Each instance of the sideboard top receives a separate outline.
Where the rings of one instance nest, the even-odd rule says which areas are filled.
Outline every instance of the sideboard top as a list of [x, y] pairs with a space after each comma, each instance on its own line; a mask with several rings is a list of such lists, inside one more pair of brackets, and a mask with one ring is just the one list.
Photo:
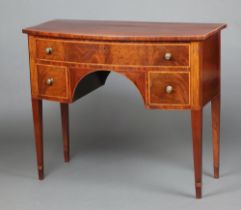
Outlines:
[[26, 34], [37, 36], [73, 39], [89, 40], [118, 41], [195, 41], [204, 40], [226, 27], [226, 24], [197, 23], [172, 23], [150, 22], [117, 21], [104, 21], [82, 20], [53, 20], [28, 28], [23, 29], [23, 33], [28, 33]]

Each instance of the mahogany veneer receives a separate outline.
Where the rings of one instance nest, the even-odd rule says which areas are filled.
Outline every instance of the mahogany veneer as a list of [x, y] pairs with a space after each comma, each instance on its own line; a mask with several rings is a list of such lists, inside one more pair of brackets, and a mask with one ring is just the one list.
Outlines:
[[64, 161], [69, 162], [69, 127], [68, 104], [71, 103], [103, 85], [111, 71], [117, 72], [123, 75], [133, 82], [142, 95], [145, 107], [152, 109], [191, 109], [195, 177], [196, 197], [201, 199], [202, 173], [202, 110], [204, 105], [211, 101], [212, 107], [213, 150], [214, 168], [214, 177], [219, 178], [220, 96], [220, 54], [221, 30], [227, 26], [223, 24], [189, 23], [128, 22], [112, 21], [67, 20], [55, 20], [22, 30], [28, 34], [29, 46], [32, 101], [36, 146], [39, 179], [43, 179], [44, 175], [43, 159], [42, 108], [42, 100], [46, 99], [55, 101], [60, 103], [64, 146]]

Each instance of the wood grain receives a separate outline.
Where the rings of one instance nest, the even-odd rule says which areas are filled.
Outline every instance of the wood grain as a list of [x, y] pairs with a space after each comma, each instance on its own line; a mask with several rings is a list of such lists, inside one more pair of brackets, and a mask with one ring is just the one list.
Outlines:
[[218, 95], [214, 97], [211, 101], [212, 120], [212, 130], [213, 148], [213, 160], [214, 174], [214, 178], [219, 178], [220, 157], [220, 111], [221, 97], [219, 93]]
[[42, 180], [44, 177], [44, 168], [43, 149], [43, 127], [42, 108], [42, 100], [32, 99], [33, 120], [34, 126], [35, 140], [36, 152], [38, 171], [38, 176], [39, 180]]
[[[90, 64], [109, 64], [113, 65], [134, 66], [189, 66], [189, 44], [185, 43], [160, 43], [156, 44], [150, 43], [122, 43], [118, 42], [114, 43], [99, 42], [73, 41], [60, 40], [48, 39], [37, 39], [36, 42], [37, 50], [36, 54], [38, 59], [44, 59], [56, 61], [62, 61], [79, 63]], [[165, 60], [164, 57], [165, 53], [171, 53], [172, 55], [171, 60]], [[53, 50], [51, 54], [46, 54], [46, 48], [50, 48]]]
[[[31, 89], [37, 159], [39, 179], [43, 179], [44, 175], [43, 163], [42, 108], [42, 99], [52, 100], [60, 103], [63, 138], [64, 156], [65, 162], [69, 161], [69, 108], [68, 104], [82, 97], [105, 84], [106, 80], [112, 71], [125, 77], [133, 83], [139, 92], [147, 109], [191, 109], [194, 166], [196, 197], [201, 198], [202, 192], [202, 109], [211, 100], [212, 117], [213, 153], [214, 177], [219, 178], [220, 152], [220, 129], [221, 61], [221, 29], [225, 28], [227, 24], [189, 23], [166, 23], [144, 22], [105, 21], [54, 20], [29, 28], [23, 29], [23, 32], [28, 34]], [[168, 61], [164, 59], [164, 53], [172, 53], [172, 58]], [[53, 78], [55, 82], [51, 85], [45, 84], [48, 78]], [[165, 92], [168, 85], [173, 86], [173, 91], [169, 93]], [[46, 48], [52, 47], [52, 53], [46, 54]]]
[[28, 40], [29, 54], [29, 61], [30, 73], [31, 91], [32, 98], [38, 98], [38, 83], [36, 66], [36, 41], [35, 37], [31, 36], [28, 36]]
[[[178, 72], [168, 73], [150, 72], [149, 75], [149, 88], [148, 92], [150, 96], [150, 104], [168, 104], [169, 106], [174, 105], [185, 105], [189, 104], [189, 74], [187, 73], [182, 73]], [[169, 86], [173, 87], [173, 91], [170, 93], [166, 93], [166, 87]]]
[[[70, 83], [71, 97], [71, 101], [74, 101], [76, 92], [78, 89], [77, 87], [88, 77], [92, 75], [94, 73], [107, 72], [109, 71], [104, 69], [106, 68], [100, 68], [100, 70], [98, 70], [86, 67], [87, 68], [71, 68], [69, 69], [70, 73]], [[111, 71], [117, 73], [130, 80], [129, 81], [136, 87], [140, 94], [145, 104], [146, 100], [146, 74], [145, 72], [137, 71], [128, 71], [114, 70], [116, 71]], [[87, 87], [83, 87], [83, 89], [90, 89], [92, 88], [88, 85], [93, 86], [89, 83], [86, 84]], [[103, 83], [99, 85], [100, 87]], [[83, 96], [82, 93], [81, 96]]]
[[207, 104], [212, 98], [218, 94], [219, 94], [220, 84], [220, 76], [221, 78], [220, 71], [220, 64], [221, 52], [220, 45], [221, 47], [220, 40], [220, 33], [218, 33], [206, 40], [202, 43], [203, 51], [203, 57], [202, 62], [203, 62], [201, 71], [202, 77], [202, 91], [203, 95], [202, 102], [203, 105]]
[[70, 158], [70, 154], [69, 137], [69, 105], [65, 103], [60, 103], [61, 117], [62, 128], [63, 136], [63, 140], [64, 156], [64, 160], [65, 162], [69, 162]]
[[117, 21], [104, 21], [82, 20], [53, 20], [42, 24], [35, 26], [23, 29], [23, 32], [31, 35], [47, 37], [64, 38], [72, 39], [91, 40], [119, 41], [156, 41], [197, 41], [204, 40], [226, 27], [226, 24], [198, 23], [169, 23], [151, 22]]
[[[66, 68], [57, 66], [43, 65], [37, 65], [38, 79], [38, 84], [39, 96], [43, 97], [44, 98], [52, 98], [56, 99], [67, 98], [68, 92], [67, 87], [68, 89], [68, 73]], [[53, 84], [48, 86], [47, 81], [48, 79], [53, 79]]]
[[200, 42], [192, 42], [191, 45], [191, 102], [192, 106], [191, 109], [194, 110], [196, 109], [197, 110], [201, 109], [202, 105], [203, 92], [202, 85], [203, 85], [202, 80], [202, 75], [201, 73], [203, 68], [202, 63], [203, 65], [202, 59], [203, 61], [203, 51], [202, 46]]
[[202, 116], [202, 109], [200, 110], [193, 110], [191, 111], [192, 121], [192, 128], [193, 148], [194, 166], [195, 178], [195, 184], [196, 194], [196, 198], [201, 198], [202, 196]]

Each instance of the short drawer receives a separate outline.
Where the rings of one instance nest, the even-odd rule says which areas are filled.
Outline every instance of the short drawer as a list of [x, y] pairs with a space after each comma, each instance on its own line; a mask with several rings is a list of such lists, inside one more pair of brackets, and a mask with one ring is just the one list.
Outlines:
[[38, 87], [38, 91], [40, 96], [49, 98], [58, 99], [65, 99], [67, 98], [68, 76], [66, 67], [54, 66], [41, 65], [37, 65], [37, 69]]
[[168, 73], [153, 72], [149, 72], [148, 75], [148, 83], [149, 99], [149, 103], [155, 105], [153, 104], [166, 105], [188, 105], [189, 103], [190, 98], [189, 94], [190, 90], [189, 83], [190, 78], [189, 77], [189, 73], [172, 72]]
[[126, 65], [129, 66], [169, 66], [167, 67], [176, 66], [185, 67], [189, 66], [189, 44], [187, 43], [118, 43], [114, 43], [78, 41], [68, 41], [41, 39], [36, 39], [36, 46], [37, 44], [36, 51], [37, 49], [36, 55], [38, 59], [43, 59], [61, 61], [94, 64]]

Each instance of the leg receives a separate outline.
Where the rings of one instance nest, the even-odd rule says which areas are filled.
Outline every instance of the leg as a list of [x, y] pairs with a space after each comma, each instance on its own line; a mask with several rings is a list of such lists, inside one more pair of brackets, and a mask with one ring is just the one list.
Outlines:
[[193, 110], [191, 111], [192, 119], [192, 128], [193, 148], [194, 164], [195, 178], [195, 184], [196, 194], [196, 198], [201, 198], [202, 196], [202, 153], [202, 109], [200, 110]]
[[36, 152], [38, 168], [38, 174], [39, 180], [42, 180], [44, 177], [44, 173], [43, 148], [43, 130], [42, 111], [42, 100], [34, 99], [32, 99], [32, 104], [33, 116], [34, 126], [35, 138]]
[[213, 98], [211, 102], [212, 120], [212, 130], [213, 148], [213, 154], [214, 172], [214, 178], [219, 178], [219, 170], [220, 160], [219, 162], [220, 156], [220, 94], [219, 94]]
[[64, 153], [64, 160], [65, 162], [69, 162], [69, 131], [69, 108], [68, 104], [62, 103], [60, 104], [61, 110], [61, 115], [62, 125], [63, 137]]

